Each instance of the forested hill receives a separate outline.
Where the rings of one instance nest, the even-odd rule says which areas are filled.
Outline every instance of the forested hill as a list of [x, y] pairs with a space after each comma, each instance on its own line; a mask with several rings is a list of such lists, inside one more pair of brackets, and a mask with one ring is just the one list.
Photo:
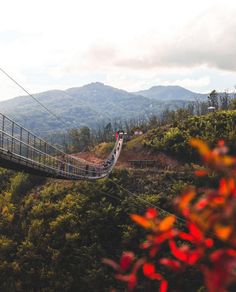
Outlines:
[[[35, 94], [35, 97], [47, 107], [53, 111], [67, 122], [68, 128], [87, 126], [95, 128], [103, 122], [107, 122], [117, 120], [117, 121], [140, 117], [146, 117], [153, 114], [157, 115], [167, 108], [172, 109], [183, 107], [185, 103], [191, 100], [195, 97], [203, 96], [180, 87], [169, 86], [163, 87], [157, 87], [138, 93], [132, 93], [99, 83], [92, 83], [81, 87], [73, 88], [65, 90], [53, 90]], [[28, 96], [21, 96], [0, 103], [0, 111], [8, 115], [27, 128], [41, 135], [45, 135], [55, 131], [66, 129], [66, 126], [62, 124], [53, 117], [52, 117], [33, 100]]]
[[204, 99], [208, 96], [206, 94], [202, 94], [196, 93], [179, 86], [154, 86], [149, 89], [136, 92], [135, 93], [135, 94], [140, 95], [158, 100], [187, 100]]
[[[0, 291], [93, 291], [97, 292], [110, 291], [112, 287], [116, 287], [120, 291], [124, 291], [125, 283], [117, 284], [113, 277], [112, 270], [101, 262], [104, 257], [118, 259], [123, 250], [138, 249], [143, 232], [130, 219], [129, 214], [136, 213], [141, 215], [150, 204], [164, 209], [169, 212], [175, 212], [172, 203], [182, 189], [191, 184], [200, 184], [202, 179], [194, 177], [193, 170], [198, 167], [195, 153], [188, 144], [189, 138], [193, 136], [201, 138], [214, 145], [218, 139], [222, 138], [226, 140], [231, 150], [235, 148], [236, 138], [236, 111], [221, 111], [201, 116], [189, 116], [182, 119], [177, 115], [173, 122], [165, 125], [152, 127], [148, 132], [125, 143], [119, 169], [112, 173], [110, 177], [95, 182], [79, 181], [74, 182], [40, 178], [0, 168], [0, 267], [2, 278], [0, 285]], [[172, 272], [168, 273], [170, 291], [204, 291], [202, 277], [193, 267], [190, 272], [186, 272], [181, 276]], [[157, 169], [132, 169], [121, 165], [131, 159], [159, 159], [162, 153], [162, 160]], [[157, 291], [158, 281], [154, 281], [148, 290], [141, 286], [136, 291]], [[205, 183], [211, 184], [215, 176], [206, 178]], [[129, 156], [132, 151], [133, 157]]]

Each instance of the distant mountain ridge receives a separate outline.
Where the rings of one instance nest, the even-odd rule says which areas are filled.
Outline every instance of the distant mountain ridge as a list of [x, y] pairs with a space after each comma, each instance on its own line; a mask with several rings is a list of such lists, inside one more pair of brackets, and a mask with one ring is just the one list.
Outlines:
[[193, 100], [196, 98], [204, 99], [207, 95], [206, 94], [196, 93], [179, 86], [163, 86], [159, 85], [161, 86], [154, 86], [147, 90], [143, 90], [133, 93], [136, 94], [141, 95], [147, 97], [152, 98], [156, 100], [164, 100], [162, 99], [169, 100], [177, 100], [175, 99], [182, 100]]
[[[132, 93], [103, 84], [104, 83], [95, 82], [79, 87], [70, 88], [66, 90], [52, 90], [35, 94], [34, 95], [37, 99], [56, 114], [66, 121], [68, 128], [84, 126], [88, 126], [95, 129], [99, 124], [115, 120], [119, 121], [142, 116], [148, 116], [154, 114], [159, 115], [165, 108], [173, 109], [184, 106], [188, 102], [192, 100], [196, 97], [204, 98], [206, 95], [195, 93], [178, 86], [155, 86], [147, 90]], [[62, 124], [37, 104], [33, 99], [28, 96], [20, 96], [6, 101], [0, 102], [0, 112], [10, 116], [25, 127], [41, 135], [45, 135], [51, 132], [65, 130], [66, 126]]]

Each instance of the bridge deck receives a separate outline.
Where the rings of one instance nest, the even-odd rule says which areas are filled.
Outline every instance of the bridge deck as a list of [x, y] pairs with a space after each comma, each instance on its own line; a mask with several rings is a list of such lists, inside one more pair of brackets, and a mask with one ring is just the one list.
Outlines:
[[4, 115], [0, 113], [0, 166], [17, 170], [22, 170], [34, 174], [64, 179], [88, 179], [92, 180], [102, 178], [108, 175], [114, 167], [120, 154], [123, 142], [123, 135], [118, 138], [112, 151], [108, 157], [106, 165], [90, 163], [67, 154], [30, 132]]

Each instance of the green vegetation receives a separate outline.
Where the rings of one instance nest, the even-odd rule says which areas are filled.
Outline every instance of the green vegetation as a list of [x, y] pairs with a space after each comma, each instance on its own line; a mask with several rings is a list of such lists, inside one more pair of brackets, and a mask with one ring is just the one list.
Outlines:
[[94, 150], [95, 154], [99, 157], [104, 157], [108, 156], [114, 147], [114, 142], [103, 142], [96, 146]]
[[[121, 170], [114, 173], [110, 179], [104, 179], [97, 182], [70, 182], [50, 180], [44, 183], [40, 180], [36, 187], [31, 184], [33, 180], [36, 184], [37, 178], [20, 173], [7, 172], [7, 183], [2, 189], [0, 197], [0, 255], [1, 259], [0, 266], [1, 276], [0, 291], [109, 291], [109, 287], [114, 286], [114, 281], [109, 273], [109, 269], [101, 262], [103, 257], [117, 257], [123, 249], [134, 245], [136, 236], [141, 232], [130, 220], [128, 214], [135, 212], [143, 212], [149, 203], [161, 206], [172, 212], [171, 202], [175, 196], [176, 191], [184, 187], [186, 183], [192, 182], [193, 178], [191, 174], [187, 176], [176, 173], [168, 173], [160, 175], [154, 179], [151, 175], [136, 177], [134, 173]], [[116, 185], [116, 183], [138, 195], [139, 197], [134, 196]], [[0, 173], [6, 173], [2, 169]]]
[[143, 143], [146, 146], [150, 147], [154, 150], [164, 152], [179, 159], [183, 159], [188, 161], [196, 158], [195, 151], [190, 147], [188, 143], [191, 137], [197, 137], [207, 141], [210, 145], [214, 145], [218, 140], [223, 139], [225, 140], [231, 151], [235, 153], [236, 137], [236, 113], [235, 109], [230, 111], [218, 111], [202, 116], [190, 116], [181, 121], [177, 120], [170, 124], [156, 128], [148, 132]]
[[[212, 144], [216, 143], [218, 139], [225, 139], [233, 153], [236, 140], [236, 111], [218, 111], [202, 116], [192, 116], [185, 110], [165, 113], [165, 122], [152, 118], [149, 124], [144, 127], [151, 129], [143, 135], [128, 141], [124, 147], [125, 151], [139, 151], [141, 146], [143, 151], [163, 152], [185, 162], [181, 166], [181, 171], [165, 171], [157, 173], [146, 170], [117, 170], [108, 178], [93, 182], [79, 181], [71, 182], [49, 179], [44, 179], [26, 174], [0, 169], [0, 278], [0, 291], [78, 291], [82, 292], [93, 291], [108, 291], [116, 285], [108, 267], [102, 264], [102, 257], [117, 259], [121, 252], [132, 247], [133, 251], [138, 251], [137, 235], [142, 239], [142, 231], [130, 221], [128, 214], [133, 213], [142, 213], [150, 205], [155, 205], [170, 212], [175, 212], [172, 202], [185, 186], [193, 184], [200, 185], [203, 179], [211, 186], [215, 184], [217, 180], [214, 176], [202, 178], [194, 177], [192, 170], [199, 167], [191, 163], [197, 156], [188, 144], [190, 137], [199, 137]], [[193, 269], [178, 280], [178, 276], [168, 275], [171, 287], [181, 287], [179, 291], [201, 291], [202, 280]], [[105, 155], [112, 147], [114, 143], [106, 143], [95, 149], [100, 155]], [[86, 140], [89, 136], [87, 130], [83, 132], [74, 132], [75, 141], [78, 135], [84, 135]], [[121, 284], [117, 291], [125, 291]], [[143, 291], [141, 285], [137, 291]]]

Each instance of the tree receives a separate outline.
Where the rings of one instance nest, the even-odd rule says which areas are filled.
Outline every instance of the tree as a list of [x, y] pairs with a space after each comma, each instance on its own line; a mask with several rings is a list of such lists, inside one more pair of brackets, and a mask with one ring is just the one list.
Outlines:
[[69, 130], [69, 134], [71, 139], [72, 149], [73, 152], [84, 151], [88, 150], [88, 149], [91, 144], [91, 133], [89, 128], [87, 127], [83, 127], [79, 130], [74, 128]]
[[220, 106], [222, 110], [228, 110], [229, 108], [230, 100], [228, 92], [224, 92], [219, 98], [220, 98]]
[[90, 129], [87, 127], [82, 127], [79, 132], [79, 147], [80, 151], [87, 151], [89, 148], [91, 141], [91, 136]]
[[217, 111], [219, 108], [219, 103], [218, 92], [217, 94], [216, 90], [214, 90], [209, 94], [208, 99], [208, 103], [209, 107], [214, 107]]

